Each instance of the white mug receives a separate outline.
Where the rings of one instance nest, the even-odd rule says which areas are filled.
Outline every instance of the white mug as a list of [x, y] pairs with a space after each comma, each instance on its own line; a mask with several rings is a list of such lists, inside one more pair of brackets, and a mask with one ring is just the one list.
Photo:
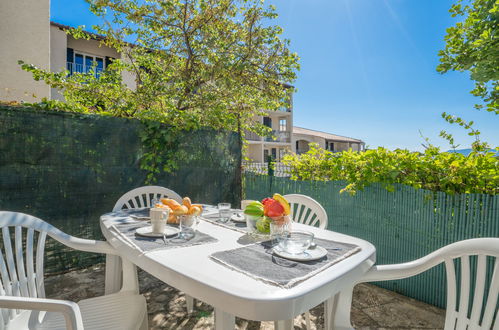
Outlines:
[[169, 210], [164, 208], [151, 208], [150, 211], [150, 216], [152, 228], [152, 232], [155, 233], [164, 233], [166, 225], [167, 220], [169, 216]]
[[247, 205], [248, 205], [252, 202], [254, 202], [254, 200], [242, 200], [241, 203], [241, 209], [244, 211]]

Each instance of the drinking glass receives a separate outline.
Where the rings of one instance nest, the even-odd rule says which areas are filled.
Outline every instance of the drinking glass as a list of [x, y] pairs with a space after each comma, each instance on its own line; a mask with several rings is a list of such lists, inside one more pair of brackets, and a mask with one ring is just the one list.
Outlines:
[[195, 229], [198, 222], [198, 217], [190, 215], [182, 215], [180, 216], [179, 217], [179, 227], [180, 231], [179, 234], [179, 238], [187, 240], [192, 239], [195, 235]]
[[232, 215], [232, 210], [229, 208], [225, 208], [227, 209], [220, 209], [219, 212], [219, 221], [225, 223], [229, 221]]
[[245, 215], [246, 220], [246, 224], [247, 230], [249, 234], [253, 234], [257, 232], [256, 223], [260, 218], [259, 216], [247, 215]]
[[229, 221], [229, 220], [232, 215], [231, 208], [231, 204], [229, 203], [220, 203], [218, 204], [219, 216], [219, 221], [224, 223]]
[[231, 208], [231, 204], [229, 203], [227, 203], [223, 202], [225, 203], [220, 203], [218, 204], [218, 208], [219, 210], [224, 209], [229, 209]]
[[275, 243], [279, 243], [281, 237], [285, 235], [291, 231], [291, 220], [289, 216], [282, 216], [284, 217], [275, 218], [271, 221], [270, 226], [270, 232], [272, 239]]

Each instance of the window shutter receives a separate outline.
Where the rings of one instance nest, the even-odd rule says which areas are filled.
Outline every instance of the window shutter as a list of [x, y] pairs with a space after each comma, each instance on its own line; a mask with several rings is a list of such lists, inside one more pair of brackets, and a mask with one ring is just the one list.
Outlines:
[[73, 63], [74, 61], [74, 50], [71, 48], [67, 48], [67, 62], [69, 63]]
[[106, 68], [111, 64], [114, 59], [114, 58], [106, 56], [105, 59], [105, 66]]
[[70, 76], [73, 72], [74, 56], [74, 50], [71, 48], [67, 48], [67, 60], [66, 67], [69, 72], [70, 72], [69, 74]]

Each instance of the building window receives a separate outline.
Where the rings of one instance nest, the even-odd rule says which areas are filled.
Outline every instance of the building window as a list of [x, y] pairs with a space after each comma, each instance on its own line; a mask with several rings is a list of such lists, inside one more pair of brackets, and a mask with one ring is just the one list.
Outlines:
[[295, 149], [297, 153], [299, 149], [299, 141], [296, 141], [296, 147], [295, 145], [296, 148]]
[[292, 94], [290, 93], [286, 93], [286, 95], [280, 101], [286, 105], [280, 107], [278, 110], [285, 112], [291, 112], [291, 102]]
[[333, 142], [329, 142], [329, 149], [327, 150], [334, 151], [334, 143]]
[[280, 119], [279, 122], [279, 131], [287, 131], [287, 120], [285, 119]]
[[269, 151], [268, 149], [264, 149], [264, 160], [262, 161], [267, 162], [268, 162], [269, 155]]
[[[72, 52], [74, 55], [72, 62], [68, 55], [67, 67], [70, 74], [75, 73], [88, 73], [93, 70], [98, 77], [105, 67], [104, 57], [96, 56], [74, 51], [76, 52]], [[67, 53], [70, 54], [70, 52]]]
[[263, 125], [268, 126], [266, 127], [272, 128], [272, 119], [269, 117], [263, 117]]

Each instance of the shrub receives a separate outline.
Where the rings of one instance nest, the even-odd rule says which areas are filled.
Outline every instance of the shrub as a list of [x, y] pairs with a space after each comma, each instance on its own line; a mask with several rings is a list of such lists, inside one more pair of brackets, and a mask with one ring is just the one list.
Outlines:
[[381, 183], [388, 191], [393, 191], [397, 183], [411, 186], [417, 189], [425, 189], [450, 193], [482, 193], [494, 195], [499, 193], [499, 158], [491, 151], [482, 153], [473, 151], [468, 156], [458, 153], [440, 152], [438, 147], [429, 147], [423, 153], [399, 149], [392, 151], [381, 147], [363, 152], [347, 151], [335, 153], [319, 148], [317, 144], [311, 144], [308, 152], [300, 155], [292, 154], [286, 155], [282, 162], [290, 168], [291, 180], [317, 180], [321, 181], [338, 180], [344, 180], [348, 183], [342, 191], [346, 191], [352, 194], [370, 184], [377, 182]]

